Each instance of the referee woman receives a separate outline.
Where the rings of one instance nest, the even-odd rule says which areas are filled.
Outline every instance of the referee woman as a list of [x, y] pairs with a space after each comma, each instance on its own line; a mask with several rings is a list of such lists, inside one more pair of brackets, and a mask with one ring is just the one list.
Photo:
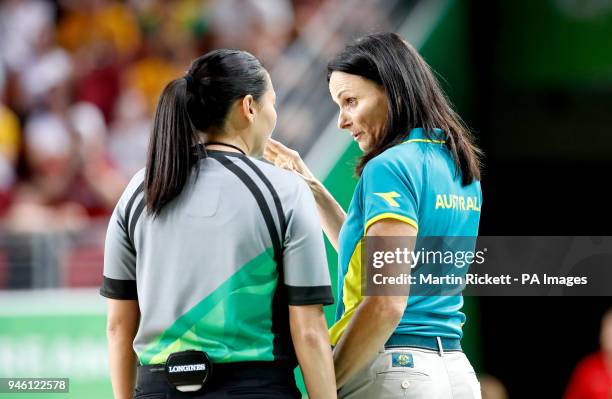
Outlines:
[[461, 349], [462, 326], [465, 321], [462, 296], [361, 296], [361, 239], [365, 236], [423, 237], [428, 236], [477, 236], [481, 201], [479, 150], [473, 143], [469, 132], [449, 104], [428, 66], [415, 49], [394, 33], [366, 35], [349, 45], [328, 64], [329, 91], [340, 109], [338, 128], [348, 130], [364, 154], [357, 166], [358, 181], [347, 215], [308, 169], [297, 153], [272, 140], [266, 148], [265, 157], [277, 165], [296, 171], [305, 178], [314, 194], [325, 232], [339, 254], [339, 300], [336, 323], [330, 328], [339, 398], [480, 398], [479, 385], [472, 367]]
[[[322, 235], [312, 194], [304, 181], [292, 173], [252, 158], [260, 155], [276, 123], [275, 94], [268, 74], [257, 59], [247, 52], [221, 49], [213, 51], [195, 60], [185, 76], [167, 84], [158, 102], [145, 168], [134, 176], [118, 203], [109, 224], [106, 239], [102, 295], [109, 298], [107, 330], [111, 379], [115, 398], [230, 398], [300, 398], [292, 372], [299, 361], [310, 398], [330, 398], [336, 395], [332, 358], [322, 305], [333, 303]], [[138, 360], [137, 381], [134, 390], [134, 371]]]

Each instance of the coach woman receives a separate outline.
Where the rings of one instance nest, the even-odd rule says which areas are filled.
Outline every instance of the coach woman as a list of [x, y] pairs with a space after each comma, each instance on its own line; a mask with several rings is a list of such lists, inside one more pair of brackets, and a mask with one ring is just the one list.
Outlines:
[[[219, 50], [211, 52], [195, 60], [185, 76], [167, 84], [158, 102], [145, 168], [133, 177], [110, 219], [105, 245], [104, 276], [101, 294], [108, 297], [108, 334], [110, 371], [115, 398], [217, 398], [300, 398], [292, 372], [299, 361], [310, 398], [333, 398], [336, 392], [331, 351], [322, 305], [333, 302], [321, 231], [312, 194], [304, 181], [294, 174], [252, 158], [260, 156], [276, 122], [275, 95], [269, 75], [257, 59], [245, 51]], [[139, 364], [134, 391], [134, 370], [137, 359]]]
[[[479, 151], [473, 143], [470, 133], [450, 106], [428, 66], [415, 49], [394, 33], [367, 35], [348, 46], [328, 64], [329, 93], [340, 109], [338, 127], [349, 132], [364, 153], [355, 170], [360, 175], [347, 215], [295, 152], [271, 139], [264, 156], [277, 165], [294, 170], [304, 177], [313, 192], [325, 232], [339, 254], [339, 301], [336, 323], [330, 328], [339, 398], [480, 398], [479, 385], [471, 365], [461, 350], [462, 325], [465, 321], [462, 296], [361, 296], [361, 237], [369, 236], [477, 236], [481, 198]], [[452, 195], [473, 206], [458, 206], [438, 199]]]

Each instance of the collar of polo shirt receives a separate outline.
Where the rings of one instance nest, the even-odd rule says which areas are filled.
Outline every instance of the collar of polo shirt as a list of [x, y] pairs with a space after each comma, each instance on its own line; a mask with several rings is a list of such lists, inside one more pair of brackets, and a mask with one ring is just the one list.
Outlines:
[[446, 139], [446, 135], [444, 131], [438, 128], [434, 129], [427, 134], [423, 128], [414, 128], [406, 135], [406, 139], [401, 144], [412, 142], [426, 142], [439, 144], [443, 144]]

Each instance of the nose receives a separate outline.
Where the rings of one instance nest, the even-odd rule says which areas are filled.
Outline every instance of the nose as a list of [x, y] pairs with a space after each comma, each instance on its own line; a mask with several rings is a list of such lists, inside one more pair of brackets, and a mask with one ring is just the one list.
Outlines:
[[338, 121], [338, 127], [341, 129], [348, 129], [349, 125], [350, 127], [350, 122], [345, 113], [342, 109], [339, 114]]

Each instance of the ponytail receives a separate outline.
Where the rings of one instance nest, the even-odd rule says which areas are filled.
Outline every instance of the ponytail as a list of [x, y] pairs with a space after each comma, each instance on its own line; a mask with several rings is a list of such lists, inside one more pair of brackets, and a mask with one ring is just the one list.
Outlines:
[[170, 82], [164, 89], [159, 99], [154, 119], [148, 150], [145, 174], [145, 202], [149, 213], [155, 217], [159, 215], [163, 207], [180, 194], [190, 174], [193, 160], [191, 154], [192, 148], [197, 142], [197, 132], [191, 123], [187, 109], [186, 79], [180, 78]]
[[[159, 98], [148, 148], [144, 191], [147, 210], [154, 217], [159, 216], [163, 207], [179, 195], [182, 191], [191, 173], [191, 169], [195, 163], [194, 151], [199, 159], [204, 155], [201, 147], [196, 145], [199, 140], [199, 132], [204, 132], [211, 127], [222, 127], [231, 106], [236, 100], [250, 94], [257, 102], [267, 89], [268, 75], [259, 60], [247, 52], [238, 50], [218, 49], [210, 52], [194, 60], [184, 77], [171, 81], [164, 89]], [[196, 167], [196, 178], [199, 171]]]

